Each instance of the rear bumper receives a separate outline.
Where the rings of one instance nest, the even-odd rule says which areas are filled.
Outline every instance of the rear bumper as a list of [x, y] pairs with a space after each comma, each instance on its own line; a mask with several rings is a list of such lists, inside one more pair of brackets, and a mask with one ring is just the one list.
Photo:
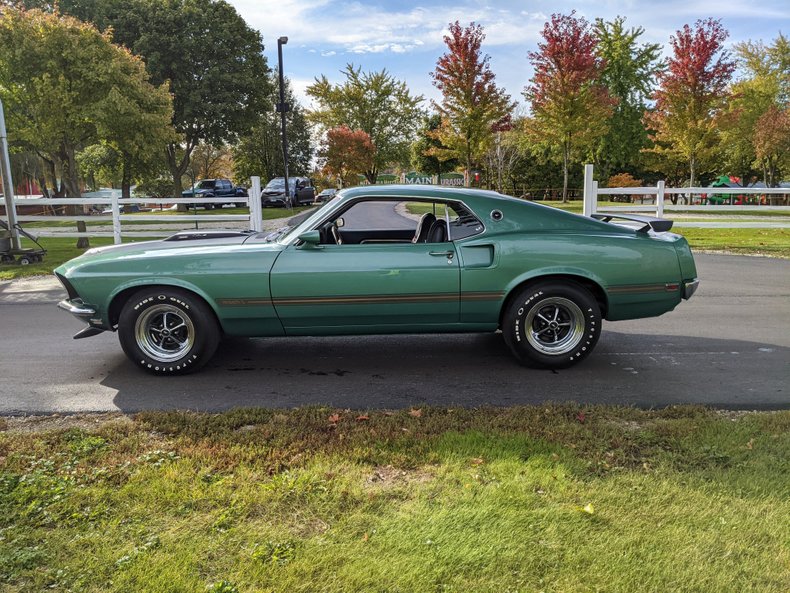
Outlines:
[[689, 300], [696, 291], [699, 285], [700, 281], [698, 278], [688, 281], [683, 282], [683, 299]]

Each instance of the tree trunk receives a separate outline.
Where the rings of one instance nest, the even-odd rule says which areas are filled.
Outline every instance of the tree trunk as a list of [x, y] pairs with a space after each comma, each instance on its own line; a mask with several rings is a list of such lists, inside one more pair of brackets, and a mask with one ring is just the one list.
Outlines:
[[377, 183], [378, 171], [377, 167], [373, 167], [373, 168], [364, 172], [364, 174], [367, 180], [371, 185], [375, 185]]
[[[61, 150], [62, 183], [65, 188], [65, 197], [80, 199], [81, 193], [79, 182], [78, 165], [76, 159], [75, 148], [62, 145]], [[86, 249], [90, 247], [89, 237], [78, 237], [76, 247]], [[85, 221], [77, 221], [77, 231], [83, 233], [87, 232]], [[69, 207], [69, 214], [74, 215], [80, 211], [84, 212], [84, 208], [77, 206]]]
[[[131, 186], [130, 163], [130, 158], [126, 155], [124, 155], [122, 168], [121, 191], [121, 199], [131, 199]], [[132, 213], [132, 204], [124, 204], [123, 209], [124, 213]]]
[[[692, 156], [690, 160], [690, 178], [689, 182], [691, 188], [696, 186], [696, 172], [697, 164], [696, 157]], [[690, 198], [691, 194], [687, 194], [689, 195], [685, 199], [686, 203], [690, 203], [691, 199]]]
[[49, 198], [50, 196], [46, 179], [44, 174], [42, 173], [37, 176], [36, 180], [38, 184], [42, 194], [44, 198]]
[[[186, 172], [190, 162], [190, 158], [194, 145], [188, 141], [183, 155], [179, 162], [177, 155], [178, 146], [174, 144], [169, 144], [166, 150], [167, 163], [173, 180], [173, 198], [177, 199], [182, 197], [183, 188], [181, 179]], [[187, 212], [186, 204], [178, 204], [178, 211]]]

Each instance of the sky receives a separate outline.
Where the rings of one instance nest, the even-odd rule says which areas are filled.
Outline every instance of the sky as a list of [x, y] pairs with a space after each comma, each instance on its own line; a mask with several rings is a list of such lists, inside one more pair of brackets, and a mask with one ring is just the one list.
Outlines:
[[684, 25], [709, 17], [718, 18], [729, 32], [728, 46], [750, 39], [770, 43], [780, 33], [790, 36], [790, 2], [778, 0], [669, 0], [657, 2], [621, 1], [609, 0], [568, 2], [563, 0], [515, 1], [432, 0], [410, 3], [393, 0], [369, 1], [301, 0], [228, 0], [249, 25], [261, 32], [270, 66], [277, 67], [277, 38], [287, 36], [289, 41], [283, 47], [283, 68], [303, 106], [311, 105], [304, 89], [322, 74], [335, 83], [345, 79], [340, 72], [349, 62], [365, 71], [377, 71], [385, 68], [397, 78], [406, 82], [413, 94], [422, 94], [429, 101], [441, 98], [429, 78], [438, 58], [446, 49], [443, 40], [449, 23], [458, 20], [463, 26], [473, 21], [483, 26], [486, 37], [483, 47], [499, 85], [504, 87], [514, 100], [524, 103], [522, 92], [532, 74], [527, 55], [536, 49], [544, 23], [552, 13], [569, 13], [573, 10], [591, 22], [600, 17], [608, 21], [619, 15], [626, 17], [627, 27], [644, 27], [643, 42], [659, 43], [668, 51], [670, 36]]

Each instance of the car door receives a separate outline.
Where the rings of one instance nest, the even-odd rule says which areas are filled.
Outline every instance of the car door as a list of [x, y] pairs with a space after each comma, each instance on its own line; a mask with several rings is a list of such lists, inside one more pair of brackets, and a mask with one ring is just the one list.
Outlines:
[[458, 323], [459, 307], [460, 272], [455, 246], [451, 242], [435, 243], [388, 242], [336, 245], [302, 246], [290, 245], [278, 258], [270, 274], [271, 293], [276, 311], [288, 334], [386, 333], [401, 331], [439, 330]]

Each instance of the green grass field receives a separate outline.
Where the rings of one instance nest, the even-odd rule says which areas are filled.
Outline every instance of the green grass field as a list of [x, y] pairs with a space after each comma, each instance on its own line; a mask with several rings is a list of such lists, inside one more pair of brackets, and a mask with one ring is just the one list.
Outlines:
[[11, 592], [296, 592], [610, 592], [783, 593], [790, 590], [790, 413], [720, 413], [693, 406], [656, 411], [565, 405], [534, 407], [355, 412], [314, 407], [289, 411], [239, 410], [217, 415], [189, 413], [148, 413], [96, 422], [89, 418], [37, 418], [0, 422], [0, 590]]

